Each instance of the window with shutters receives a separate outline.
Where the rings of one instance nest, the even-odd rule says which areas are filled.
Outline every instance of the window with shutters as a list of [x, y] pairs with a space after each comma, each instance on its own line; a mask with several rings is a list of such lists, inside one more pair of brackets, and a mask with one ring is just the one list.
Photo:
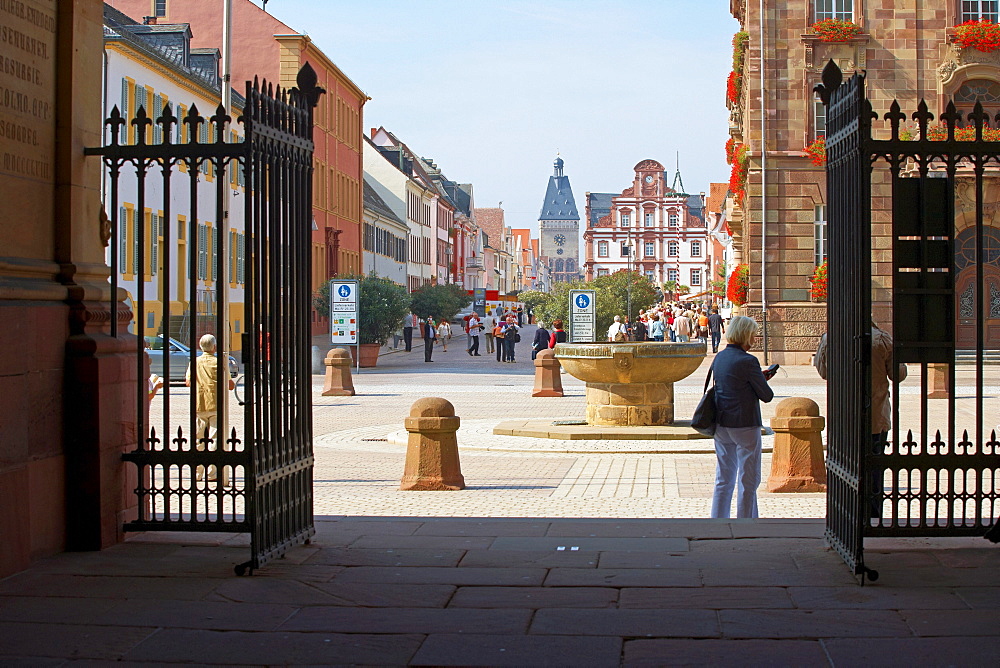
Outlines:
[[[136, 86], [135, 91], [135, 109], [137, 113], [140, 108], [144, 110], [148, 117], [150, 108], [147, 92], [147, 89], [143, 86]], [[135, 139], [135, 143], [138, 143], [138, 134]], [[138, 132], [138, 128], [136, 128], [136, 132]]]
[[198, 224], [197, 228], [198, 240], [197, 238], [198, 248], [198, 255], [197, 278], [204, 281], [207, 277], [207, 257], [206, 234], [206, 225]]
[[119, 248], [118, 269], [121, 274], [126, 274], [128, 265], [127, 240], [127, 222], [130, 215], [128, 209], [122, 205], [119, 210], [119, 229], [118, 233], [119, 237]]
[[218, 234], [210, 234], [211, 250], [211, 268], [209, 272], [209, 275], [212, 280], [218, 279], [217, 272], [219, 253], [219, 239]]
[[161, 95], [157, 94], [153, 94], [153, 101], [150, 114], [154, 121], [153, 129], [153, 143], [158, 144], [162, 143], [162, 129], [160, 125], [155, 122], [157, 118], [159, 118], [163, 109], [163, 103]]
[[132, 242], [131, 246], [132, 250], [131, 273], [134, 277], [139, 275], [139, 259], [140, 251], [138, 235], [139, 237], [140, 213], [136, 210], [132, 210]]
[[[119, 109], [123, 118], [129, 119], [130, 105], [129, 103], [132, 90], [132, 82], [127, 78], [122, 79], [121, 101]], [[131, 138], [133, 132], [130, 125], [126, 124], [119, 136], [119, 141], [124, 144], [131, 144]]]
[[159, 262], [160, 216], [154, 213], [150, 217], [151, 223], [150, 246], [150, 275], [155, 276], [158, 270]]

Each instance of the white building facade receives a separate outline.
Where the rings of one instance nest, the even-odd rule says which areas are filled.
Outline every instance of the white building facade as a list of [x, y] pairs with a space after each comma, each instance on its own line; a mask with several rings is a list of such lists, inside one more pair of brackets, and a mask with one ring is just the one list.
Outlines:
[[[229, 315], [229, 331], [221, 344], [229, 350], [239, 350], [244, 326], [244, 190], [242, 169], [231, 168], [224, 173], [205, 161], [198, 167], [197, 210], [191, 211], [190, 166], [182, 162], [173, 165], [168, 217], [165, 212], [163, 172], [155, 165], [146, 172], [144, 201], [140, 207], [135, 169], [123, 168], [119, 182], [117, 212], [112, 211], [110, 174], [104, 173], [102, 188], [107, 216], [117, 222], [116, 243], [108, 249], [108, 263], [118, 268], [118, 285], [126, 290], [135, 315], [134, 334], [145, 336], [169, 335], [186, 341], [191, 317], [213, 323], [220, 289], [225, 291]], [[180, 120], [195, 106], [204, 118], [213, 115], [221, 96], [217, 49], [190, 49], [191, 29], [185, 24], [147, 26], [138, 24], [115, 10], [105, 9], [106, 82], [105, 117], [116, 105], [127, 120], [142, 106], [150, 116], [158, 117], [166, 104]], [[226, 181], [225, 193], [228, 218], [220, 222], [216, 206], [216, 190], [219, 179]], [[190, 125], [177, 122], [169, 139], [176, 144], [185, 144], [192, 139]], [[199, 126], [198, 142], [215, 142], [215, 127], [207, 122]], [[164, 143], [163, 129], [154, 125], [145, 131], [147, 144]], [[137, 141], [135, 126], [125, 125], [119, 142], [133, 144]], [[228, 126], [229, 141], [240, 141], [243, 127], [235, 121]], [[216, 276], [219, 251], [225, 253], [225, 276]], [[242, 107], [242, 98], [234, 92], [234, 121]], [[140, 227], [146, 248], [139, 253]], [[142, 312], [137, 312], [140, 291], [144, 302]], [[169, 309], [169, 325], [165, 316]]]
[[583, 234], [586, 248], [585, 275], [588, 281], [623, 270], [635, 270], [658, 286], [670, 281], [690, 287], [686, 294], [697, 294], [707, 289], [712, 278], [708, 232], [704, 217], [704, 201], [702, 195], [689, 195], [668, 186], [663, 166], [655, 160], [643, 160], [635, 166], [632, 184], [619, 194], [587, 193], [587, 228]]

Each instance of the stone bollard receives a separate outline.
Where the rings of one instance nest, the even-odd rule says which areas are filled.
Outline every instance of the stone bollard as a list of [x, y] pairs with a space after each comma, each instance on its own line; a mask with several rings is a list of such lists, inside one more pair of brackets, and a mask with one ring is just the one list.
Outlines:
[[411, 407], [410, 416], [404, 420], [405, 429], [409, 432], [404, 471], [400, 486], [401, 490], [431, 491], [436, 490], [460, 490], [465, 488], [465, 481], [461, 472], [456, 433], [460, 425], [460, 418], [455, 416], [454, 405], [442, 398], [431, 397], [418, 400]]
[[538, 352], [534, 361], [535, 369], [535, 383], [531, 397], [560, 397], [564, 396], [561, 380], [561, 365], [555, 357], [553, 349], [545, 349]]
[[322, 396], [355, 396], [355, 391], [351, 370], [352, 362], [350, 353], [345, 348], [334, 348], [329, 351], [324, 361], [326, 368], [325, 382]]
[[927, 397], [930, 399], [944, 399], [948, 398], [949, 392], [949, 364], [932, 363], [928, 365], [929, 384], [930, 388]]
[[799, 397], [789, 397], [780, 402], [770, 423], [775, 433], [770, 474], [767, 484], [768, 492], [821, 492], [826, 490], [826, 474], [821, 433], [825, 425], [825, 420], [819, 413], [819, 406], [811, 399]]

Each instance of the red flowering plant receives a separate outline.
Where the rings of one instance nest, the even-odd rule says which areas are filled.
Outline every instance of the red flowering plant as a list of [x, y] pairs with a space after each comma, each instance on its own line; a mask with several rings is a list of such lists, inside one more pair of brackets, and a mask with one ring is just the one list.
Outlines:
[[737, 265], [730, 275], [726, 294], [729, 301], [738, 306], [744, 305], [749, 299], [749, 268], [747, 264], [743, 263]]
[[746, 186], [749, 164], [747, 156], [747, 148], [745, 144], [740, 143], [735, 145], [731, 153], [730, 162], [732, 166], [729, 184], [729, 189], [741, 204], [745, 198], [746, 194]]
[[739, 145], [735, 138], [731, 137], [727, 140], [725, 145], [726, 161], [730, 166], [733, 162], [735, 155], [735, 150]]
[[741, 91], [742, 76], [734, 70], [729, 75], [727, 81], [727, 87], [726, 98], [728, 103], [734, 106], [738, 103]]
[[1000, 25], [984, 20], [979, 21], [973, 20], [964, 23], [956, 27], [954, 42], [962, 48], [973, 48], [982, 52], [993, 52], [1000, 49]]
[[824, 42], [844, 42], [849, 40], [861, 33], [861, 27], [851, 22], [835, 19], [827, 19], [814, 23], [811, 27], [812, 31]]
[[[928, 126], [926, 136], [928, 141], [946, 141], [949, 132], [945, 123], [940, 125]], [[976, 141], [976, 130], [973, 125], [955, 128], [954, 137], [956, 141]], [[982, 140], [987, 141], [1000, 141], [1000, 128], [994, 128], [983, 126], [982, 131]], [[900, 139], [906, 141], [918, 140], [920, 132], [915, 128], [900, 128]]]
[[811, 297], [814, 302], [826, 302], [827, 298], [828, 280], [827, 281], [828, 263], [829, 262], [825, 261], [815, 268], [813, 275], [809, 280], [811, 285]]
[[822, 166], [826, 164], [826, 160], [825, 137], [819, 137], [805, 148], [805, 152], [811, 159], [813, 165]]

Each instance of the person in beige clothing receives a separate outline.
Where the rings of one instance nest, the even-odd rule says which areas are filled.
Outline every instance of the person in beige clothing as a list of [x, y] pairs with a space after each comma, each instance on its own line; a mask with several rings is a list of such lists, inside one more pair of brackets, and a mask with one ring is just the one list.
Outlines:
[[[197, 450], [204, 450], [205, 440], [207, 434], [209, 450], [216, 450], [217, 423], [218, 411], [216, 338], [210, 334], [205, 334], [200, 339], [199, 346], [203, 352], [196, 360], [196, 410], [197, 422], [195, 440]], [[187, 371], [185, 384], [191, 387], [191, 370], [190, 365]], [[210, 467], [209, 481], [216, 479], [214, 467]], [[228, 382], [229, 391], [235, 388], [235, 382], [229, 377]], [[203, 475], [203, 467], [198, 467], [197, 479], [201, 479]]]
[[[891, 421], [890, 381], [903, 381], [907, 376], [907, 366], [901, 363], [894, 371], [892, 361], [892, 350], [893, 344], [891, 336], [872, 321], [871, 391], [872, 399], [871, 454], [883, 454]], [[882, 504], [881, 491], [885, 472], [879, 468], [870, 472], [870, 497], [871, 517], [881, 517]], [[828, 370], [828, 351], [827, 334], [824, 333], [814, 358], [814, 364], [820, 376], [827, 380]]]

